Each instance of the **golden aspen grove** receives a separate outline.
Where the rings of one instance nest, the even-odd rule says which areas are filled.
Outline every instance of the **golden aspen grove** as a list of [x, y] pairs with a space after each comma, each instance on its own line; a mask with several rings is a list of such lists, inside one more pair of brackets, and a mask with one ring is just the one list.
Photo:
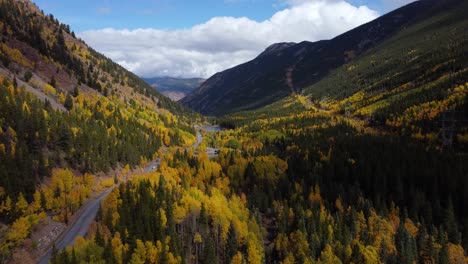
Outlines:
[[[28, 0], [0, 0], [0, 263], [41, 263], [64, 264], [94, 263], [171, 264], [260, 264], [264, 263], [357, 264], [468, 263], [468, 33], [467, 2], [460, 0], [421, 0], [410, 4], [330, 40], [331, 45], [314, 49], [305, 55], [325, 64], [316, 65], [305, 58], [294, 61], [297, 68], [288, 66], [286, 75], [277, 76], [284, 54], [296, 53], [294, 45], [287, 45], [277, 54], [265, 53], [255, 59], [264, 69], [260, 77], [250, 78], [253, 70], [244, 64], [210, 78], [190, 95], [178, 102], [171, 101], [134, 74], [85, 44], [72, 30]], [[226, 104], [213, 98], [221, 93], [203, 94], [222, 79], [234, 88], [237, 81], [246, 85], [252, 80], [264, 90], [245, 95], [245, 102], [233, 95]], [[76, 225], [86, 231], [72, 238], [73, 243], [60, 244]], [[291, 91], [286, 79], [292, 78], [303, 86]], [[272, 95], [260, 100], [255, 93], [268, 93]], [[419, 17], [407, 18], [420, 9]], [[280, 86], [289, 90], [275, 91]], [[341, 51], [326, 51], [331, 47]]]

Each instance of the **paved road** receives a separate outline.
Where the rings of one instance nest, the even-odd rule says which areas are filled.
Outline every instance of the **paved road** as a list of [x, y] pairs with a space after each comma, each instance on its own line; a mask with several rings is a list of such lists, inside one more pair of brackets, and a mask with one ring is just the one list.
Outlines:
[[155, 170], [159, 167], [161, 160], [162, 159], [158, 158], [157, 159], [149, 163], [148, 164], [146, 168], [143, 170], [147, 173], [151, 172]]
[[197, 129], [196, 140], [195, 144], [191, 147], [189, 148], [197, 149], [199, 145], [200, 145], [203, 140], [203, 138], [201, 132], [198, 130]]
[[[88, 203], [82, 210], [77, 220], [70, 225], [61, 236], [55, 242], [57, 250], [61, 250], [68, 246], [73, 245], [76, 238], [80, 236], [84, 237], [87, 233], [89, 227], [95, 218], [99, 209], [101, 202], [114, 188], [110, 188], [110, 189], [101, 194], [98, 198]], [[150, 162], [144, 169], [145, 172], [150, 172], [158, 168], [160, 162], [159, 158], [154, 161]], [[51, 258], [52, 252], [51, 247], [47, 252], [38, 262], [38, 264], [47, 264]]]
[[[82, 210], [77, 220], [70, 225], [64, 233], [60, 236], [56, 242], [56, 247], [59, 251], [65, 248], [65, 247], [73, 245], [75, 240], [79, 235], [84, 237], [87, 233], [89, 226], [95, 218], [100, 205], [102, 200], [111, 192], [113, 187], [102, 194], [97, 198], [86, 205]], [[157, 169], [162, 159], [158, 158], [157, 159], [149, 163], [144, 169], [145, 172], [151, 172]], [[47, 264], [50, 259], [52, 254], [52, 250], [50, 248], [45, 255], [39, 260], [38, 264]], [[202, 141], [203, 139], [201, 132], [197, 129], [197, 139], [195, 143], [192, 148], [196, 149]]]
[[[63, 249], [68, 246], [73, 245], [76, 237], [80, 236], [84, 237], [87, 233], [89, 226], [95, 218], [102, 200], [111, 192], [113, 187], [102, 194], [96, 199], [87, 204], [84, 208], [76, 221], [71, 224], [65, 232], [60, 236], [56, 242], [56, 248], [59, 250]], [[51, 257], [52, 253], [52, 249], [49, 249], [45, 255], [39, 260], [38, 264], [47, 264]]]

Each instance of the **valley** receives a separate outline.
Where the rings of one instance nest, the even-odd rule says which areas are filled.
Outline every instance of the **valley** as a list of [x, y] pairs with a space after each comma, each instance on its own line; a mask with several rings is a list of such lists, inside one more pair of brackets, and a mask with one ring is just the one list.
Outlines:
[[253, 60], [215, 74], [206, 80], [165, 77], [142, 79], [89, 46], [66, 25], [28, 0], [0, 0], [0, 263], [102, 263], [223, 264], [302, 263], [339, 264], [376, 263], [403, 264], [426, 263], [449, 264], [468, 263], [468, 44], [468, 2], [460, 0], [421, 0], [410, 3], [329, 40], [278, 43], [270, 46]]
[[204, 82], [204, 79], [198, 78], [189, 78], [187, 79], [181, 78], [159, 77], [157, 78], [145, 78], [144, 80], [153, 88], [169, 98], [174, 101], [178, 101], [180, 100], [189, 94], [195, 89], [202, 83]]

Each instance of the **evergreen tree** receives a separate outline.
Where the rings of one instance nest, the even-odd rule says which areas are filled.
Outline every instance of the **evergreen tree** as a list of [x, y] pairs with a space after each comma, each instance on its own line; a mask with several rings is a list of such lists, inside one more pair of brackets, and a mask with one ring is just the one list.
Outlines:
[[95, 240], [95, 241], [98, 246], [105, 247], [105, 241], [101, 233], [99, 225], [98, 224], [97, 228], [94, 240]]
[[29, 81], [32, 77], [33, 75], [31, 71], [29, 70], [27, 70], [24, 74], [24, 76], [23, 77], [25, 82], [29, 82]]
[[51, 251], [51, 261], [49, 261], [53, 264], [59, 263], [58, 255], [58, 251], [55, 243], [53, 243]]
[[78, 86], [75, 86], [72, 92], [72, 96], [76, 98], [79, 94], [79, 91]]
[[439, 257], [439, 264], [450, 264], [448, 248], [447, 243], [444, 243], [441, 249], [440, 248]]
[[64, 104], [64, 107], [69, 111], [73, 109], [73, 102], [72, 95], [71, 97], [69, 93], [66, 97]]
[[230, 263], [231, 260], [233, 256], [237, 253], [238, 245], [237, 236], [237, 232], [234, 227], [233, 223], [231, 222], [229, 229], [227, 238], [226, 242], [225, 251], [225, 257], [226, 255], [225, 263]]
[[416, 244], [414, 240], [407, 231], [403, 224], [401, 222], [395, 236], [395, 244], [398, 254], [399, 262], [401, 263], [410, 264], [417, 259], [416, 246]]
[[468, 218], [466, 218], [464, 223], [463, 230], [464, 230], [463, 234], [463, 238], [462, 245], [465, 250], [465, 253], [468, 254]]
[[450, 198], [449, 201], [444, 213], [444, 225], [446, 232], [447, 230], [448, 241], [455, 244], [459, 244], [460, 242], [460, 235], [455, 217], [453, 205], [453, 204]]
[[204, 254], [202, 263], [205, 264], [218, 263], [217, 256], [216, 257], [215, 247], [214, 243], [213, 238], [210, 231], [210, 234], [203, 240], [205, 241]]
[[52, 76], [49, 82], [49, 83], [52, 87], [57, 88], [57, 87], [56, 84], [57, 86], [56, 80], [54, 76]]

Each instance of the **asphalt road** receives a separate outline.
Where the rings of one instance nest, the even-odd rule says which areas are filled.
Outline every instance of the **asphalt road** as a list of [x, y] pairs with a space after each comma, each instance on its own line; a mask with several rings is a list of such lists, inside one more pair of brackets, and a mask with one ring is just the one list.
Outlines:
[[[55, 243], [58, 250], [61, 250], [68, 246], [73, 245], [75, 240], [79, 235], [84, 237], [87, 233], [89, 226], [95, 218], [102, 200], [113, 190], [113, 187], [102, 194], [96, 199], [87, 204], [84, 208], [76, 221], [71, 224], [65, 232], [58, 239]], [[52, 249], [50, 248], [44, 256], [39, 260], [38, 264], [47, 264], [52, 256]]]
[[198, 147], [201, 143], [203, 139], [201, 132], [198, 129], [196, 133], [196, 140], [195, 144], [190, 148], [197, 149]]
[[[70, 225], [60, 237], [56, 240], [55, 244], [57, 249], [61, 250], [65, 248], [74, 244], [75, 239], [79, 236], [84, 237], [87, 233], [89, 227], [95, 218], [99, 209], [101, 202], [113, 189], [113, 187], [103, 193], [97, 198], [88, 203], [82, 210], [77, 220]], [[45, 255], [44, 254], [38, 262], [38, 264], [47, 264], [52, 256], [52, 249], [50, 248]], [[144, 172], [150, 172], [158, 168], [160, 162], [159, 158], [147, 165]]]
[[159, 167], [161, 160], [162, 159], [158, 158], [157, 159], [149, 163], [145, 169], [143, 170], [147, 173], [151, 172], [155, 170]]
[[[59, 237], [55, 243], [58, 250], [64, 249], [65, 247], [73, 245], [75, 240], [79, 235], [84, 237], [87, 233], [89, 226], [95, 218], [102, 200], [112, 191], [112, 188], [102, 194], [96, 199], [87, 204], [82, 210], [76, 221], [71, 224], [63, 234]], [[162, 159], [158, 158], [157, 159], [149, 163], [144, 170], [146, 172], [151, 172], [157, 169]], [[52, 253], [52, 249], [49, 249], [45, 255], [37, 262], [40, 264], [47, 264], [51, 257]], [[192, 148], [196, 149], [202, 141], [203, 139], [202, 135], [198, 129], [197, 132], [197, 139], [195, 143]]]

